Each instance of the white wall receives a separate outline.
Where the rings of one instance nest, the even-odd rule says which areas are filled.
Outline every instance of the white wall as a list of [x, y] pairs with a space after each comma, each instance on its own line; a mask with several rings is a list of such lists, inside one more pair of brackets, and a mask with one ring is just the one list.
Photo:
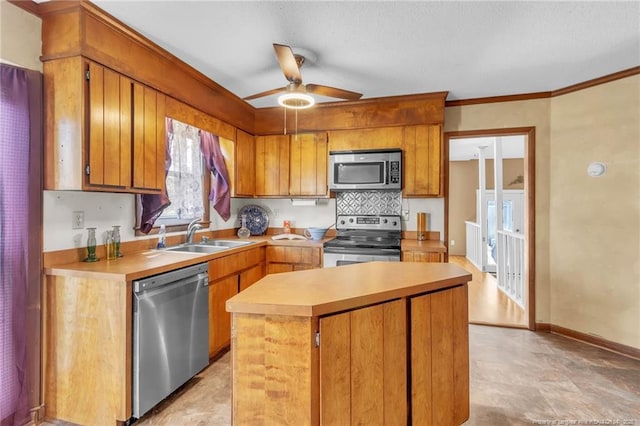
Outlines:
[[[134, 233], [135, 211], [135, 195], [71, 191], [43, 191], [43, 246], [45, 252], [86, 246], [87, 229], [72, 229], [72, 216], [74, 211], [84, 211], [85, 227], [95, 227], [98, 244], [104, 243], [104, 233], [115, 225], [120, 225], [122, 242], [155, 237], [142, 236], [136, 237]], [[327, 227], [335, 223], [335, 199], [323, 200], [316, 206], [292, 206], [290, 199], [231, 199], [231, 218], [225, 222], [211, 206], [210, 230], [228, 229], [238, 227], [237, 211], [246, 204], [256, 204], [264, 208], [269, 213], [269, 227], [282, 227], [283, 220], [291, 220], [293, 228], [320, 227]], [[416, 230], [416, 212], [423, 211], [430, 213], [430, 230], [439, 231], [443, 235], [444, 225], [444, 199], [404, 199], [403, 208], [409, 210], [409, 221], [403, 221], [403, 230]]]

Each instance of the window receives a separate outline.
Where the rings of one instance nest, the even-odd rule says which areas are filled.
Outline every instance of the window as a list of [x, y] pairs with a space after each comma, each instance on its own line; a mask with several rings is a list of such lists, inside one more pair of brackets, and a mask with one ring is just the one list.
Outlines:
[[[209, 205], [208, 196], [210, 189], [210, 174], [206, 168], [200, 146], [200, 129], [174, 119], [167, 119], [167, 134], [171, 164], [167, 172], [166, 185], [167, 195], [171, 202], [154, 223], [153, 229], [149, 234], [155, 233], [163, 223], [169, 232], [185, 230], [188, 223], [195, 219], [200, 219], [204, 227], [208, 227], [209, 219]], [[136, 231], [136, 235], [143, 235], [140, 231]], [[139, 217], [138, 211], [135, 217]]]

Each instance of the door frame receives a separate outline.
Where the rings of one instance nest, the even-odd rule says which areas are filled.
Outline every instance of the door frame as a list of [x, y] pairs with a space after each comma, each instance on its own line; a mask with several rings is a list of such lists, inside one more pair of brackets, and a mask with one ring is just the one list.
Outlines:
[[449, 241], [449, 146], [451, 140], [463, 138], [497, 136], [525, 135], [524, 184], [526, 207], [524, 214], [526, 225], [525, 261], [526, 265], [525, 280], [528, 289], [525, 313], [528, 323], [526, 327], [530, 330], [536, 330], [535, 311], [535, 200], [535, 127], [517, 127], [511, 128], [488, 129], [444, 132], [443, 178], [444, 184], [444, 243], [446, 248], [445, 259], [448, 263]]

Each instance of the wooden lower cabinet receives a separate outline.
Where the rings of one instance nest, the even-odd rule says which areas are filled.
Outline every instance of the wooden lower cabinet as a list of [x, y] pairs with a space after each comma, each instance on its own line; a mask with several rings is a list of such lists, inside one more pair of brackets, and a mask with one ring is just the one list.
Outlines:
[[265, 275], [264, 247], [259, 247], [209, 261], [209, 356], [213, 357], [221, 351], [229, 346], [231, 338], [231, 316], [225, 309], [225, 304], [227, 300], [248, 287], [260, 279]]
[[238, 293], [239, 275], [234, 274], [225, 278], [209, 283], [209, 357], [213, 356], [222, 349], [230, 344], [230, 335], [231, 321], [230, 314], [225, 311], [225, 304], [227, 300]]
[[84, 425], [111, 425], [129, 420], [132, 413], [131, 383], [132, 379], [132, 282], [82, 277], [54, 276], [47, 275], [45, 280], [43, 299], [44, 325], [43, 329], [44, 351], [44, 404], [46, 417]]
[[411, 309], [410, 320], [411, 340], [410, 363], [412, 368], [411, 375], [411, 390], [412, 420], [414, 425], [460, 425], [469, 418], [469, 372], [468, 355], [469, 351], [468, 328], [467, 285], [411, 298], [410, 305]]
[[234, 313], [232, 338], [233, 376], [232, 418], [235, 425], [253, 424], [259, 418], [261, 424], [302, 425], [392, 425], [449, 426], [463, 424], [469, 418], [469, 386], [467, 288], [466, 284], [408, 298], [404, 298], [322, 317], [305, 317], [271, 314]]
[[240, 273], [239, 282], [239, 291], [243, 291], [266, 275], [265, 266], [265, 262], [260, 263]]
[[416, 251], [402, 251], [402, 262], [443, 262], [444, 253], [438, 252]]
[[320, 423], [325, 425], [356, 424], [406, 425], [408, 419], [407, 390], [407, 329], [406, 298], [395, 301], [330, 316], [320, 319], [320, 334], [321, 338], [320, 351]]
[[317, 247], [278, 246], [268, 246], [266, 250], [267, 274], [296, 271], [301, 270], [318, 268], [322, 268], [322, 257], [321, 248]]

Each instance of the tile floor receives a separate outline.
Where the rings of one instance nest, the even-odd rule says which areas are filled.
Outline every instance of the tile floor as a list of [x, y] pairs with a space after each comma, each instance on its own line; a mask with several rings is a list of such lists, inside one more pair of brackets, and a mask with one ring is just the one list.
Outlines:
[[[535, 333], [527, 330], [470, 325], [470, 388], [471, 414], [466, 426], [530, 425], [534, 424], [557, 425], [640, 425], [640, 360], [633, 359], [560, 336], [547, 333]], [[229, 354], [227, 353], [137, 422], [135, 426], [162, 425], [230, 425], [230, 379]], [[45, 425], [70, 425], [63, 422], [50, 422]]]

